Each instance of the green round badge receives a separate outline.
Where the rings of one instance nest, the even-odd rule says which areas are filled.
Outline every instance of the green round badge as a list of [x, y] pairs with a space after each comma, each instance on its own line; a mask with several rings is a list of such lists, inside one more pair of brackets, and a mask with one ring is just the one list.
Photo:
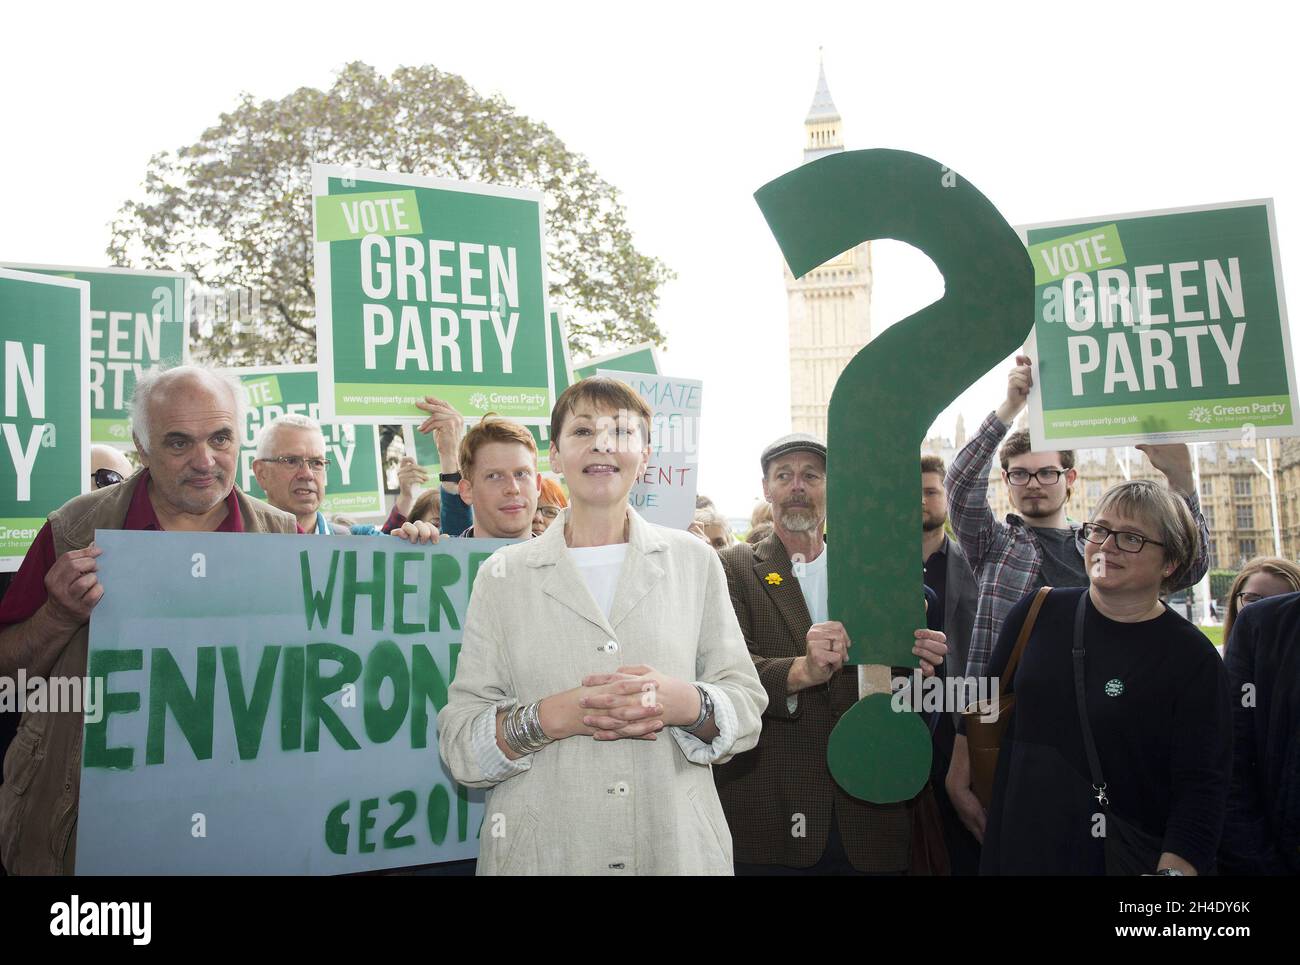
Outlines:
[[1124, 690], [1124, 684], [1119, 678], [1113, 678], [1106, 683], [1104, 689], [1105, 695], [1113, 697], [1120, 696]]

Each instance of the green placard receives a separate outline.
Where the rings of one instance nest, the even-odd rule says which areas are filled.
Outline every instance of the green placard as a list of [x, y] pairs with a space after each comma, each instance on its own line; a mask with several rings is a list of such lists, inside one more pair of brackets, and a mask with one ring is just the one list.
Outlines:
[[662, 374], [658, 362], [656, 350], [652, 344], [646, 343], [641, 345], [615, 352], [581, 364], [574, 373], [578, 379], [593, 377], [600, 368], [652, 375]]
[[1020, 229], [1035, 268], [1035, 390], [1030, 397], [1030, 427], [1036, 449], [1241, 438], [1250, 426], [1258, 436], [1296, 435], [1296, 388], [1281, 282], [1271, 201], [1265, 200], [1106, 217]]
[[[377, 427], [368, 425], [322, 423], [329, 466], [327, 471], [326, 494], [320, 508], [327, 516], [337, 513], [352, 515], [384, 515], [385, 509]], [[280, 415], [291, 414], [306, 415], [319, 420], [318, 385], [315, 365], [232, 368], [245, 387], [247, 407], [246, 423], [241, 438], [239, 488], [261, 499], [267, 498], [252, 472], [256, 437], [262, 427]]]
[[422, 418], [413, 405], [429, 393], [448, 400], [469, 417], [492, 411], [522, 421], [547, 421], [554, 398], [550, 336], [545, 305], [544, 196], [537, 192], [406, 175], [313, 164], [319, 394], [326, 417], [367, 424], [412, 423]]
[[188, 361], [188, 275], [176, 272], [107, 268], [93, 268], [11, 264], [4, 267], [89, 282], [90, 290], [91, 348], [86, 370], [91, 404], [90, 442], [110, 445], [126, 450], [134, 449], [130, 434], [128, 408], [136, 380], [146, 371], [160, 364], [169, 367]]
[[91, 335], [89, 291], [86, 283], [0, 268], [0, 436], [0, 572], [16, 571], [49, 512], [90, 488], [89, 387], [83, 373], [90, 353]]

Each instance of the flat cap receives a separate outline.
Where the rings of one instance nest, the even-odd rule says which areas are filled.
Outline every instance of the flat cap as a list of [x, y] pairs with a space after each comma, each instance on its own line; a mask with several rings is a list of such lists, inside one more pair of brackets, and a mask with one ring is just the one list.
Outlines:
[[760, 458], [764, 475], [766, 475], [770, 463], [780, 457], [795, 452], [810, 452], [818, 454], [825, 460], [827, 455], [827, 448], [825, 443], [815, 435], [808, 433], [798, 432], [783, 436], [767, 446], [763, 451]]

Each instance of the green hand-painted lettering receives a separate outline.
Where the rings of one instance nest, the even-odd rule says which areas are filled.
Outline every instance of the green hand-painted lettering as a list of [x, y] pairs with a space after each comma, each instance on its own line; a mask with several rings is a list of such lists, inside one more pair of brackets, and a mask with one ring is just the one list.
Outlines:
[[[392, 641], [384, 640], [376, 644], [366, 659], [363, 677], [363, 720], [367, 738], [374, 744], [386, 743], [397, 733], [406, 717], [410, 699], [411, 681], [405, 658], [400, 648]], [[381, 705], [380, 690], [384, 679], [392, 679], [394, 691], [393, 703], [387, 709]]]
[[[339, 691], [345, 684], [355, 682], [362, 673], [362, 661], [354, 651], [335, 644], [317, 643], [306, 646], [306, 662], [304, 751], [315, 752], [319, 749], [320, 725], [322, 721], [341, 748], [356, 751], [360, 746], [333, 709], [325, 701], [326, 697]], [[320, 663], [327, 660], [337, 662], [341, 667], [334, 673], [324, 678], [320, 672]]]
[[362, 801], [360, 805], [359, 824], [359, 852], [364, 853], [373, 853], [376, 849], [376, 844], [369, 839], [368, 832], [374, 829], [376, 825], [374, 814], [379, 805], [379, 798], [370, 798]]
[[397, 831], [406, 825], [414, 816], [418, 803], [416, 792], [412, 790], [404, 790], [395, 794], [388, 799], [389, 804], [402, 806], [402, 810], [396, 821], [389, 826], [384, 833], [383, 842], [385, 849], [395, 849], [414, 845], [417, 839], [412, 835], [397, 835]]
[[461, 570], [459, 562], [452, 556], [441, 555], [432, 557], [431, 566], [428, 631], [433, 632], [441, 631], [441, 614], [445, 612], [448, 625], [453, 629], [460, 629], [459, 619], [445, 588], [455, 585], [461, 579]]
[[353, 635], [356, 600], [358, 596], [369, 596], [371, 603], [371, 628], [378, 633], [384, 628], [385, 614], [386, 554], [382, 551], [373, 551], [372, 556], [372, 569], [371, 580], [359, 581], [357, 575], [357, 552], [348, 550], [344, 555], [344, 569], [342, 631], [345, 635]]
[[343, 855], [347, 853], [349, 829], [345, 819], [346, 813], [350, 805], [350, 801], [345, 800], [332, 808], [327, 816], [325, 827], [325, 838], [326, 844], [330, 851], [336, 854]]
[[430, 835], [434, 844], [441, 845], [445, 839], [448, 828], [450, 812], [450, 802], [448, 792], [442, 784], [436, 784], [431, 791], [427, 803], [427, 819]]
[[428, 704], [433, 704], [435, 716], [447, 702], [448, 692], [447, 683], [427, 647], [421, 643], [412, 646], [411, 698], [410, 702], [411, 722], [411, 745], [414, 749], [427, 747], [429, 718]]
[[166, 711], [170, 708], [174, 718], [197, 760], [207, 760], [212, 758], [214, 700], [216, 665], [216, 647], [197, 647], [197, 673], [194, 692], [190, 690], [171, 652], [163, 647], [151, 649], [149, 695], [149, 714], [146, 743], [146, 765], [163, 763], [165, 749]]
[[221, 659], [228, 690], [232, 717], [240, 760], [251, 760], [257, 757], [273, 688], [274, 676], [281, 648], [277, 646], [268, 646], [263, 650], [254, 684], [251, 700], [246, 699], [240, 665], [238, 647], [228, 646], [221, 648]]
[[285, 751], [296, 750], [302, 746], [304, 684], [305, 676], [305, 655], [303, 646], [285, 647], [284, 654], [281, 698], [281, 749]]
[[421, 632], [425, 628], [419, 623], [410, 623], [404, 620], [404, 605], [405, 597], [415, 592], [419, 588], [414, 584], [405, 583], [405, 564], [425, 559], [425, 553], [405, 552], [394, 553], [392, 558], [393, 572], [392, 599], [393, 609], [393, 633], [398, 634], [408, 634]]
[[300, 554], [300, 564], [307, 629], [311, 630], [314, 620], [322, 629], [327, 626], [333, 597], [339, 554], [337, 550], [332, 552], [328, 580], [323, 594], [315, 590], [311, 577], [309, 551], [304, 550]]
[[141, 670], [143, 665], [143, 650], [131, 650], [97, 650], [91, 655], [88, 674], [91, 680], [103, 679], [102, 712], [99, 721], [85, 724], [83, 763], [85, 767], [128, 769], [134, 766], [134, 747], [106, 748], [108, 719], [112, 713], [127, 713], [139, 710], [142, 698], [138, 692], [109, 692], [107, 676], [114, 672]]

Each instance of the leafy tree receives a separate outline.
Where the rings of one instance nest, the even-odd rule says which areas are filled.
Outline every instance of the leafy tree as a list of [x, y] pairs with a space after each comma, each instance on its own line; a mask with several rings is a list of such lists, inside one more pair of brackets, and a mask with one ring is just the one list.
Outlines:
[[675, 276], [664, 263], [635, 249], [617, 189], [597, 176], [586, 159], [568, 149], [545, 125], [516, 113], [500, 96], [482, 97], [461, 78], [429, 66], [397, 68], [389, 79], [362, 62], [344, 66], [329, 91], [303, 87], [280, 100], [255, 101], [247, 94], [194, 144], [150, 158], [140, 200], [126, 202], [113, 225], [108, 254], [115, 264], [186, 270], [208, 291], [253, 293], [240, 304], [219, 304], [221, 315], [252, 323], [207, 325], [197, 335], [198, 354], [236, 364], [316, 360], [309, 163], [314, 161], [531, 188], [547, 194], [549, 299], [565, 311], [574, 355], [592, 354], [598, 347], [664, 341], [653, 317], [661, 284]]

